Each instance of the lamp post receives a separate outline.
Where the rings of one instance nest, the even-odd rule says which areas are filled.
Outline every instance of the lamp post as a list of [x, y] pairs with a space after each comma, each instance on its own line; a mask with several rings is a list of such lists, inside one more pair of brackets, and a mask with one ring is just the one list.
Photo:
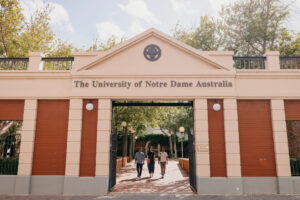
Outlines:
[[[138, 138], [138, 136], [134, 136], [133, 149], [134, 150], [135, 150], [136, 142], [136, 141]], [[135, 151], [133, 152], [135, 153]]]
[[134, 158], [135, 150], [134, 146], [135, 140], [135, 132], [136, 131], [132, 130], [132, 149], [131, 147], [132, 153], [132, 158]]
[[132, 128], [128, 128], [128, 129], [130, 133], [130, 139], [129, 152], [130, 160], [131, 160], [133, 156], [132, 157], [133, 153], [133, 146], [134, 134], [134, 130]]
[[125, 141], [125, 130], [127, 125], [126, 121], [123, 121], [121, 124], [122, 128], [123, 126], [123, 131], [122, 146], [123, 153], [122, 156], [122, 167], [124, 167], [124, 162], [125, 150], [124, 146], [125, 147], [124, 145]]
[[180, 127], [179, 130], [180, 134], [181, 132], [180, 138], [181, 136], [181, 153], [183, 159], [183, 143], [184, 131], [185, 131], [184, 127]]

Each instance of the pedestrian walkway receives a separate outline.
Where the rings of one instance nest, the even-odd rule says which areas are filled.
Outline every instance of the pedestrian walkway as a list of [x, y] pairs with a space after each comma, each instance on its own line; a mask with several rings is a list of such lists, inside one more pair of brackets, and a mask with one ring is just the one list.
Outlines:
[[147, 166], [146, 162], [143, 167], [142, 177], [137, 179], [137, 175], [136, 166], [134, 161], [128, 164], [125, 168], [121, 169], [119, 173], [117, 173], [117, 181], [116, 185], [113, 189], [112, 193], [178, 193], [191, 194], [193, 193], [189, 185], [189, 177], [188, 173], [181, 169], [179, 165], [177, 160], [170, 160], [166, 168], [166, 173], [163, 179], [161, 177], [161, 170], [156, 160], [155, 167], [155, 172], [153, 177], [150, 179]]
[[156, 194], [158, 193], [152, 194], [134, 194], [130, 193], [126, 194], [115, 193], [111, 193], [103, 196], [77, 196], [47, 195], [31, 195], [27, 196], [27, 195], [23, 196], [19, 195], [0, 195], [0, 200], [300, 200], [300, 195], [207, 195], [185, 194]]

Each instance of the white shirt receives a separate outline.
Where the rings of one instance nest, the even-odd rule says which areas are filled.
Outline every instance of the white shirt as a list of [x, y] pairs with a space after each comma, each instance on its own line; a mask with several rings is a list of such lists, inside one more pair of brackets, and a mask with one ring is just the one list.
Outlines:
[[168, 155], [166, 152], [160, 152], [160, 162], [166, 162]]

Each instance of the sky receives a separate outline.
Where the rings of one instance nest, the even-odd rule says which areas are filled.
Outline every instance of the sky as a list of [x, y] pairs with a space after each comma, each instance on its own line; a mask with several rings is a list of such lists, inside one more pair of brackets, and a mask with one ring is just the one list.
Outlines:
[[[35, 10], [48, 4], [53, 8], [50, 14], [51, 19], [50, 24], [56, 36], [80, 49], [86, 49], [91, 46], [94, 41], [101, 42], [105, 42], [112, 34], [120, 38], [130, 38], [152, 27], [157, 29], [167, 34], [172, 35], [172, 31], [177, 24], [184, 28], [191, 28], [199, 23], [200, 16], [207, 15], [217, 17], [222, 5], [232, 2], [232, 0], [21, 0], [24, 16], [28, 19]], [[287, 25], [293, 31], [300, 32], [300, 0], [295, 0], [295, 6], [293, 6], [294, 11]]]

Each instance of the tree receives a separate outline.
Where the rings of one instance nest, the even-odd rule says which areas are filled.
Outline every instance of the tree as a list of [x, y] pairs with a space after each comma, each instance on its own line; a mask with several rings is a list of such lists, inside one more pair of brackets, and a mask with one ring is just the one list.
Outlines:
[[33, 13], [28, 21], [26, 21], [21, 8], [19, 0], [0, 0], [1, 9], [0, 12], [0, 57], [27, 57], [29, 52], [41, 52], [48, 56], [48, 54], [54, 55], [65, 56], [69, 56], [74, 48], [73, 46], [61, 41], [60, 39], [56, 37], [50, 26], [50, 13], [52, 9], [49, 4], [44, 7], [37, 10]]
[[179, 24], [177, 24], [173, 31], [173, 36], [179, 40], [197, 49], [203, 50], [206, 51], [213, 50], [217, 50], [222, 46], [224, 42], [223, 37], [223, 26], [220, 20], [216, 19], [213, 17], [205, 16], [201, 16], [200, 21], [200, 25], [195, 28], [188, 29], [188, 30], [181, 28]]
[[78, 50], [71, 44], [69, 44], [65, 42], [58, 38], [55, 38], [53, 42], [52, 43], [51, 47], [48, 54], [46, 55], [49, 57], [71, 57], [73, 55], [73, 51], [74, 51]]
[[[173, 137], [174, 148], [175, 158], [177, 158], [177, 145], [176, 147], [177, 140], [177, 136], [176, 134], [181, 126], [185, 127], [185, 130], [188, 131], [189, 129], [193, 129], [193, 109], [190, 107], [177, 107], [174, 109], [168, 110], [168, 112], [166, 112], [166, 116], [164, 120], [158, 125], [160, 125], [160, 129], [166, 132], [171, 134], [171, 136], [169, 139], [170, 143], [173, 143], [171, 138]], [[171, 144], [169, 145], [172, 146]]]
[[281, 57], [282, 56], [300, 56], [300, 36], [296, 37], [291, 36], [291, 34], [287, 33], [287, 36], [286, 36], [288, 39], [281, 41], [279, 47]]
[[282, 56], [295, 55], [299, 55], [297, 49], [299, 49], [298, 35], [287, 29], [286, 25], [288, 21], [291, 12], [292, 0], [237, 0], [233, 3], [223, 6], [218, 18], [203, 16], [200, 19], [199, 25], [189, 29], [183, 29], [177, 24], [173, 31], [173, 36], [179, 40], [197, 49], [204, 50], [225, 50], [234, 51], [235, 54], [241, 56], [261, 56], [268, 50], [280, 51]]
[[256, 55], [261, 56], [268, 50], [278, 50], [281, 34], [284, 34], [285, 26], [290, 13], [290, 7], [291, 3], [290, 1], [276, 0], [238, 0], [232, 4], [224, 5], [219, 15], [223, 20], [225, 35], [225, 47], [226, 49], [235, 51], [235, 54], [249, 56]]
[[21, 11], [22, 11], [18, 0], [0, 0], [0, 45], [0, 55], [5, 57], [8, 56], [12, 56], [18, 52], [16, 48], [16, 45], [18, 45], [20, 40], [20, 32], [23, 28], [24, 24], [21, 22], [24, 21], [24, 17]]
[[149, 126], [154, 126], [155, 121], [157, 113], [157, 109], [154, 109], [150, 107], [144, 107], [140, 106], [128, 107], [124, 106], [122, 107], [114, 107], [113, 112], [113, 124], [115, 128], [121, 128], [120, 124], [121, 125], [122, 121], [126, 121], [127, 122], [127, 126], [125, 130], [125, 140], [124, 149], [126, 156], [127, 154], [127, 142], [128, 144], [127, 135], [128, 131], [127, 130], [128, 128], [132, 128], [137, 136], [144, 135], [146, 132], [146, 128]]
[[51, 45], [50, 45], [54, 39], [54, 34], [50, 27], [50, 19], [49, 14], [51, 10], [48, 4], [46, 7], [36, 10], [30, 18], [30, 22], [25, 22], [25, 24], [24, 28], [20, 34], [20, 40], [18, 45], [21, 49], [20, 54], [22, 54], [22, 56], [26, 56], [30, 52], [42, 52], [46, 54], [50, 51]]
[[20, 135], [19, 129], [20, 130], [22, 125], [22, 121], [1, 120], [0, 120], [0, 157], [5, 157], [8, 155], [11, 157], [18, 157], [19, 152], [20, 148], [20, 144], [21, 140]]
[[103, 42], [102, 42], [98, 44], [98, 39], [95, 40], [91, 46], [87, 51], [98, 51], [102, 52], [108, 50], [121, 43], [125, 41], [125, 38], [120, 38], [122, 39], [118, 40], [117, 36], [113, 35], [111, 35], [104, 44]]

